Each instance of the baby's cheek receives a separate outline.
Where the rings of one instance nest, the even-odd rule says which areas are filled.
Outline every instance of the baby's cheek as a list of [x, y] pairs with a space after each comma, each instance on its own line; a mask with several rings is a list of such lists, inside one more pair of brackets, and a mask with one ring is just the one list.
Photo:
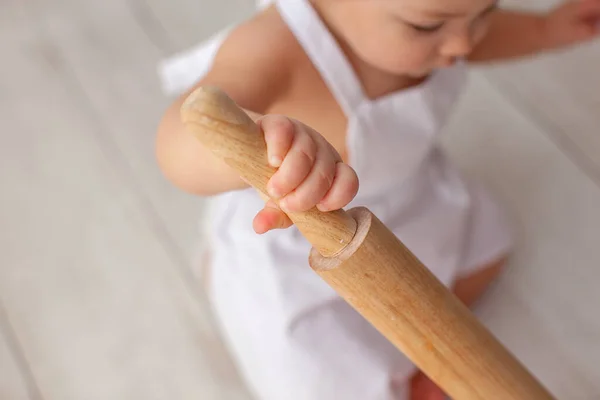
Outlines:
[[376, 68], [392, 72], [397, 68], [397, 62], [403, 58], [398, 57], [398, 50], [393, 42], [387, 41], [369, 41], [369, 43], [362, 47], [360, 54], [362, 59], [366, 62], [376, 67]]
[[404, 44], [404, 48], [399, 51], [397, 55], [398, 59], [398, 65], [403, 67], [405, 71], [398, 71], [401, 72], [415, 74], [430, 69], [435, 62], [437, 57], [437, 50], [433, 47], [414, 44]]
[[393, 40], [395, 41], [390, 41], [382, 53], [381, 58], [384, 64], [383, 68], [391, 72], [398, 74], [405, 74], [420, 68], [429, 58], [427, 52], [422, 49], [402, 40]]
[[427, 43], [423, 43], [413, 38], [407, 38], [402, 32], [389, 30], [378, 34], [362, 35], [354, 38], [355, 50], [364, 61], [382, 70], [395, 74], [412, 74], [418, 71], [429, 68], [435, 62], [436, 56], [435, 47]]

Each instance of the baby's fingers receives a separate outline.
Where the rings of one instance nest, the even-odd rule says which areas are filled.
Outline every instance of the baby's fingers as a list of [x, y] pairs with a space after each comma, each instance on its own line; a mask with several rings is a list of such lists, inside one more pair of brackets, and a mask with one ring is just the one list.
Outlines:
[[267, 190], [272, 199], [280, 199], [297, 188], [310, 173], [316, 158], [317, 152], [317, 145], [313, 139], [304, 129], [301, 125], [294, 124], [294, 131], [292, 144], [279, 168], [271, 178], [267, 185]]
[[257, 234], [263, 234], [274, 229], [284, 229], [290, 227], [292, 223], [288, 216], [284, 213], [270, 200], [265, 206], [255, 217], [253, 223], [253, 228]]
[[335, 177], [336, 169], [336, 163], [331, 152], [324, 150], [327, 148], [322, 146], [317, 153], [317, 157], [312, 169], [304, 181], [296, 189], [281, 200], [280, 204], [281, 208], [287, 212], [300, 212], [308, 210], [318, 204], [330, 190]]
[[359, 187], [359, 180], [354, 170], [348, 165], [339, 161], [336, 165], [336, 169], [334, 179], [330, 189], [317, 206], [319, 210], [324, 212], [328, 211], [337, 210], [343, 208], [349, 204], [357, 194]]
[[600, 16], [600, 1], [596, 0], [585, 0], [577, 3], [574, 7], [576, 7], [576, 12], [579, 18], [586, 20], [590, 22], [596, 21]]
[[295, 128], [291, 120], [283, 116], [269, 115], [258, 121], [258, 125], [260, 126], [264, 133], [265, 140], [267, 145], [267, 149], [268, 161], [271, 166], [276, 167], [280, 166], [293, 143]]

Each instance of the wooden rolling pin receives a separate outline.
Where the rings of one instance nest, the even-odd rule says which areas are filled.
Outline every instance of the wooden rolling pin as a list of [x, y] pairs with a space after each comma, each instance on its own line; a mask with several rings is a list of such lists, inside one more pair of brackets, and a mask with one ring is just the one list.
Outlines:
[[[353, 307], [454, 400], [546, 400], [554, 398], [541, 384], [475, 317], [396, 237], [378, 218], [365, 208], [323, 213], [315, 209], [306, 212], [288, 214], [300, 231], [314, 246], [309, 258], [311, 267]], [[187, 130], [216, 155], [237, 171], [243, 179], [266, 196], [266, 185], [275, 171], [267, 162], [266, 146], [262, 132], [249, 116], [218, 88], [202, 87], [193, 92], [182, 106], [181, 116]]]

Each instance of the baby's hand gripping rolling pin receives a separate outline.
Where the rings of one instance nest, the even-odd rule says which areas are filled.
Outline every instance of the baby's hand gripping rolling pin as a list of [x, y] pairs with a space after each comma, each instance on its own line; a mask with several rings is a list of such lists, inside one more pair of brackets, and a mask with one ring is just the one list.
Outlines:
[[[381, 333], [452, 398], [458, 400], [549, 400], [554, 398], [541, 384], [475, 317], [394, 235], [381, 221], [366, 208], [356, 208], [347, 212], [342, 210], [324, 213], [315, 208], [306, 212], [289, 214], [290, 218], [313, 247], [309, 259], [312, 269]], [[267, 183], [276, 170], [267, 163], [266, 144], [262, 133], [252, 119], [221, 90], [204, 86], [193, 92], [182, 106], [181, 116], [187, 130], [216, 155], [237, 171], [242, 178], [265, 196]]]

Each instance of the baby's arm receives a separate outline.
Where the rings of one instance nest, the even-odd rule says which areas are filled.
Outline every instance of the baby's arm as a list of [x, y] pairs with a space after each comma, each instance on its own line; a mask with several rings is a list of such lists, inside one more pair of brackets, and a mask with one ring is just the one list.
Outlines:
[[545, 27], [545, 16], [536, 14], [530, 14], [499, 10], [492, 15], [489, 30], [485, 37], [478, 45], [470, 55], [469, 60], [473, 62], [482, 62], [507, 59], [530, 55], [543, 51], [546, 47], [544, 35]]
[[[284, 90], [286, 82], [286, 66], [282, 56], [285, 52], [279, 39], [273, 33], [273, 26], [269, 27], [269, 15], [261, 14], [234, 30], [223, 44], [215, 58], [211, 71], [194, 87], [174, 101], [165, 113], [158, 128], [156, 143], [156, 153], [159, 166], [166, 177], [177, 187], [192, 194], [207, 196], [247, 187], [235, 172], [224, 163], [216, 158], [185, 130], [180, 120], [180, 107], [189, 94], [199, 86], [211, 85], [221, 88], [244, 109], [263, 114]], [[254, 118], [258, 118], [259, 114], [250, 114]]]
[[280, 207], [287, 212], [300, 212], [316, 207], [325, 212], [345, 207], [354, 197], [358, 190], [358, 179], [353, 169], [343, 162], [338, 152], [317, 132], [300, 122], [278, 115], [263, 116], [285, 93], [292, 72], [294, 59], [286, 59], [289, 42], [284, 39], [290, 35], [280, 19], [270, 17], [271, 11], [267, 11], [233, 33], [223, 45], [215, 60], [212, 70], [193, 88], [174, 102], [165, 114], [158, 130], [157, 145], [157, 158], [164, 173], [176, 186], [190, 193], [206, 196], [247, 187], [238, 174], [202, 146], [192, 135], [185, 131], [180, 119], [180, 108], [187, 97], [198, 86], [217, 86], [230, 96], [237, 104], [248, 112], [264, 133], [269, 163], [277, 169], [267, 185], [270, 197], [278, 202], [279, 206], [266, 197], [266, 206], [255, 217], [253, 224], [256, 233], [263, 233], [273, 229], [290, 227], [291, 221]]
[[490, 27], [486, 36], [477, 46], [468, 58], [473, 62], [483, 62], [505, 60], [533, 55], [586, 41], [595, 37], [600, 33], [598, 26], [600, 19], [600, 0], [579, 0], [575, 1], [568, 1], [546, 14], [529, 13], [500, 10], [491, 15]]

